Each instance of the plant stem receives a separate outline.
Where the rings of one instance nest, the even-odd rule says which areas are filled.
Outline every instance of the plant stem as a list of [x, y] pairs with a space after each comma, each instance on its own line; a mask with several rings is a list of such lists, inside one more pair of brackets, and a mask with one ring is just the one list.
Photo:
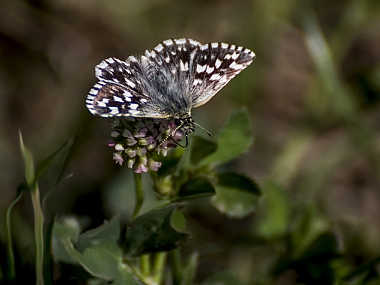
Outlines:
[[15, 204], [20, 200], [21, 196], [21, 190], [17, 195], [16, 197], [9, 206], [6, 212], [6, 222], [7, 252], [8, 252], [7, 257], [8, 268], [7, 273], [7, 277], [10, 281], [15, 279], [15, 269], [14, 258], [12, 242], [12, 237], [11, 216], [11, 212]]
[[141, 173], [134, 173], [135, 190], [136, 202], [134, 210], [132, 217], [132, 219], [135, 219], [138, 214], [140, 209], [141, 209], [144, 199], [144, 194], [142, 184], [142, 177]]
[[167, 255], [167, 252], [160, 252], [155, 255], [153, 272], [154, 276], [153, 278], [154, 282], [154, 284], [161, 284], [164, 271], [164, 267]]
[[140, 269], [141, 273], [144, 277], [148, 277], [150, 274], [150, 255], [148, 254], [144, 254], [140, 256]]
[[34, 222], [35, 244], [35, 261], [36, 281], [36, 285], [44, 285], [43, 272], [43, 261], [44, 249], [43, 230], [44, 218], [41, 206], [40, 195], [38, 185], [35, 185], [34, 189], [32, 189], [31, 194], [32, 201], [34, 212]]
[[172, 276], [172, 281], [174, 285], [180, 284], [182, 268], [182, 265], [180, 259], [179, 251], [178, 249], [174, 249], [171, 253], [171, 258]]

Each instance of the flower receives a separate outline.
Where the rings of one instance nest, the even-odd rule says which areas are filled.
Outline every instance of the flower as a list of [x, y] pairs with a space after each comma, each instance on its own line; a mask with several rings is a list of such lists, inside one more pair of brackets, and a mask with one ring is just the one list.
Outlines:
[[148, 170], [157, 171], [162, 164], [161, 162], [158, 162], [153, 159], [153, 155], [155, 152], [164, 156], [166, 156], [169, 149], [177, 146], [177, 142], [182, 141], [182, 132], [177, 131], [173, 134], [177, 127], [173, 122], [168, 119], [138, 118], [116, 118], [112, 125], [113, 129], [111, 133], [112, 140], [107, 144], [115, 149], [113, 156], [114, 161], [122, 166], [125, 161], [128, 167], [133, 169], [137, 173], [147, 172]]

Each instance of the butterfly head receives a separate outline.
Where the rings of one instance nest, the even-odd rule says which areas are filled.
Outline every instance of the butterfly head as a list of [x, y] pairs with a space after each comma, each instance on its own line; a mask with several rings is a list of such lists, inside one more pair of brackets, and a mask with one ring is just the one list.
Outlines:
[[189, 134], [195, 131], [195, 123], [193, 119], [189, 113], [187, 114], [183, 114], [176, 117], [174, 121], [177, 127], [177, 129], [181, 130], [183, 133], [183, 134], [187, 136]]

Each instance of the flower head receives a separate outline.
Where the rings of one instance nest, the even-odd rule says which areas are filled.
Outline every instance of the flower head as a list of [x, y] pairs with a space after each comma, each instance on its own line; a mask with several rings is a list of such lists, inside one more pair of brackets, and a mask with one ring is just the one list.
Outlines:
[[123, 118], [122, 119], [116, 118], [112, 125], [113, 129], [111, 133], [112, 140], [108, 144], [109, 146], [114, 148], [116, 152], [112, 155], [115, 162], [121, 165], [126, 162], [128, 167], [133, 169], [136, 173], [147, 172], [148, 170], [157, 171], [161, 165], [161, 162], [158, 162], [153, 159], [153, 154], [156, 152], [165, 156], [167, 155], [169, 149], [178, 145], [176, 143], [182, 140], [182, 132], [176, 131], [176, 125], [168, 119], [136, 118], [129, 119]]

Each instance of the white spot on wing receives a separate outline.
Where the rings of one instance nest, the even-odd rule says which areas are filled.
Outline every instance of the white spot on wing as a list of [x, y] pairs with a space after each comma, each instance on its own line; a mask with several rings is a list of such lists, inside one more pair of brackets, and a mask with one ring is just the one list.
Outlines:
[[232, 59], [236, 60], [239, 56], [239, 54], [235, 52], [234, 52], [231, 57], [232, 57]]
[[202, 82], [202, 80], [200, 79], [194, 79], [193, 84], [193, 86], [200, 85]]
[[134, 109], [130, 110], [129, 111], [129, 112], [132, 116], [135, 115], [139, 114], [141, 112], [137, 110], [132, 110]]
[[158, 53], [162, 51], [163, 49], [163, 48], [162, 44], [157, 45], [154, 49], [158, 52]]
[[113, 96], [114, 101], [123, 103], [124, 102], [121, 98], [117, 96]]
[[204, 72], [205, 71], [207, 66], [205, 65], [201, 66], [203, 65], [197, 64], [196, 72], [199, 73]]
[[127, 84], [131, 87], [134, 88], [136, 86], [133, 82], [126, 78], [127, 79], [125, 79]]
[[213, 72], [214, 71], [214, 67], [207, 67], [206, 72], [209, 74]]
[[131, 103], [129, 106], [130, 109], [135, 110], [137, 109], [139, 105], [135, 103]]
[[186, 39], [184, 38], [179, 39], [175, 40], [176, 44], [185, 44], [186, 43]]
[[98, 92], [98, 90], [96, 90], [93, 88], [92, 88], [89, 93], [89, 94], [96, 95]]
[[215, 63], [215, 67], [218, 68], [219, 68], [222, 62], [221, 60], [217, 59]]
[[168, 40], [163, 41], [164, 44], [169, 45], [173, 45], [174, 44], [173, 40], [170, 39]]
[[243, 67], [243, 65], [238, 64], [235, 62], [233, 62], [229, 67], [236, 70], [244, 68]]
[[221, 75], [219, 74], [213, 74], [210, 79], [211, 80], [219, 80], [221, 77]]
[[180, 67], [182, 71], [186, 71], [190, 69], [189, 68], [188, 62], [183, 63], [183, 61], [180, 61]]

